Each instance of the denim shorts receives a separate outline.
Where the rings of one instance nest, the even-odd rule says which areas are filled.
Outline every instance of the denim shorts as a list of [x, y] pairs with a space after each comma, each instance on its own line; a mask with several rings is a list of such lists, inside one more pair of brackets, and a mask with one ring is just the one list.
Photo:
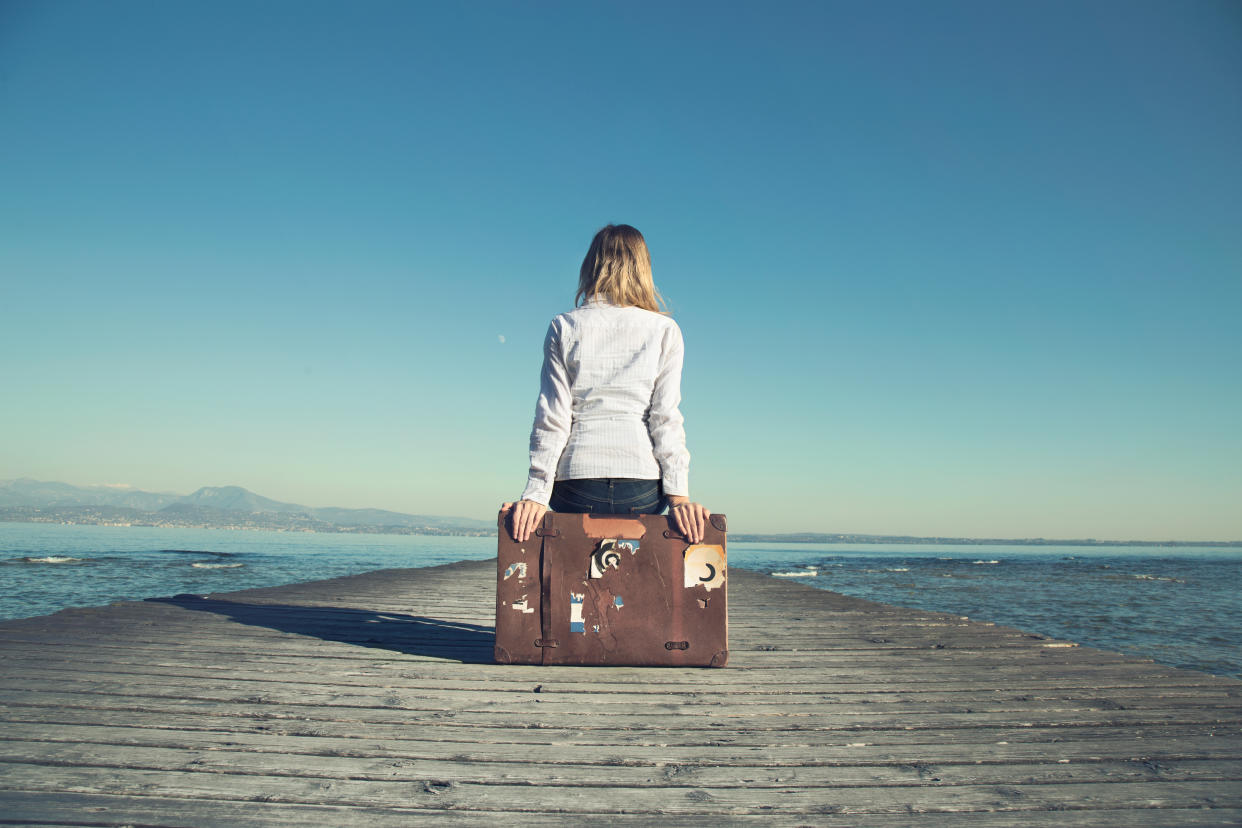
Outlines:
[[662, 491], [661, 481], [626, 478], [593, 478], [556, 481], [550, 499], [550, 508], [556, 512], [605, 514], [660, 514], [665, 510], [667, 503]]

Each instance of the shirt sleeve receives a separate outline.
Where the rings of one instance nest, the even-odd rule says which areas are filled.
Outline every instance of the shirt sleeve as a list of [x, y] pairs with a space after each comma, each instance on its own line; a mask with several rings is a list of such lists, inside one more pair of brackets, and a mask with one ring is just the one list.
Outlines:
[[540, 391], [530, 438], [530, 464], [527, 483], [521, 498], [548, 505], [558, 465], [569, 438], [572, 419], [572, 399], [569, 381], [556, 320], [550, 324], [544, 343], [544, 359], [541, 374]]
[[648, 429], [652, 442], [654, 456], [660, 465], [663, 488], [666, 495], [689, 495], [688, 479], [690, 455], [687, 449], [682, 415], [679, 409], [681, 398], [680, 384], [684, 357], [684, 345], [681, 331], [674, 322], [666, 331], [660, 358], [660, 365], [653, 389], [651, 405], [648, 412]]

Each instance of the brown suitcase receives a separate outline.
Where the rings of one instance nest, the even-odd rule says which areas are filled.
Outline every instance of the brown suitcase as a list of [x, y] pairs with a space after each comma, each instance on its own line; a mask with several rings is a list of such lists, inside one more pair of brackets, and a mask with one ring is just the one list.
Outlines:
[[726, 516], [712, 514], [702, 543], [690, 545], [667, 516], [546, 513], [537, 532], [522, 544], [513, 540], [503, 511], [498, 521], [495, 661], [507, 664], [673, 666], [724, 666], [727, 660]]

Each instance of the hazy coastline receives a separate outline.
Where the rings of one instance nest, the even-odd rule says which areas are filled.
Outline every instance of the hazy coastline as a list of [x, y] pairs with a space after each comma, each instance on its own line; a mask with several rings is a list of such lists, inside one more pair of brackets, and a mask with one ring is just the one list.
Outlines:
[[[410, 514], [378, 509], [312, 507], [279, 501], [256, 494], [240, 486], [203, 487], [188, 495], [146, 492], [128, 487], [83, 487], [24, 478], [0, 482], [0, 522], [156, 528], [254, 530], [286, 532], [454, 536], [482, 537], [494, 534], [494, 519]], [[732, 542], [802, 544], [994, 545], [1108, 547], [1209, 547], [1242, 548], [1242, 540], [1194, 541], [1172, 539], [1154, 540], [1078, 538], [1074, 539], [925, 536], [818, 532], [752, 533], [734, 531], [730, 536]]]

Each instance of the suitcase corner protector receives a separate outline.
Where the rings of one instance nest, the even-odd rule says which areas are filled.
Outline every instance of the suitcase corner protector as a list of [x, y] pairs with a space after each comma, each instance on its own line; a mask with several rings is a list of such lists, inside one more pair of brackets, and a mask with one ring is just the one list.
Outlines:
[[729, 651], [727, 650], [721, 650], [714, 654], [710, 662], [710, 667], [722, 667], [726, 666], [728, 659]]
[[494, 658], [497, 663], [504, 664], [512, 664], [513, 660], [511, 655], [507, 649], [498, 645], [494, 647]]

